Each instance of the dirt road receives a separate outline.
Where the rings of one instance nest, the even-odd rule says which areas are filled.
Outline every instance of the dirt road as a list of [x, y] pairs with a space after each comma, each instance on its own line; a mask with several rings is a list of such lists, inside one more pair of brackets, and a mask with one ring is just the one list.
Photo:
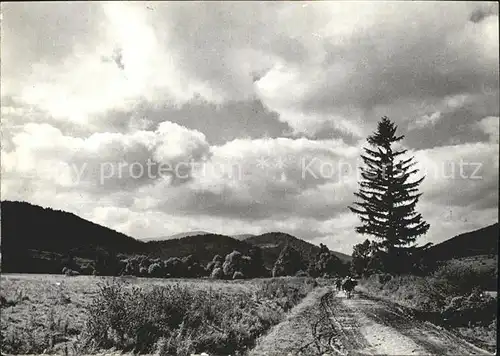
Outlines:
[[428, 322], [417, 320], [402, 309], [392, 304], [370, 299], [358, 293], [348, 300], [343, 292], [337, 292], [328, 286], [317, 290], [296, 307], [285, 321], [272, 329], [270, 333], [260, 340], [251, 355], [355, 355], [493, 355], [472, 345], [447, 331]]

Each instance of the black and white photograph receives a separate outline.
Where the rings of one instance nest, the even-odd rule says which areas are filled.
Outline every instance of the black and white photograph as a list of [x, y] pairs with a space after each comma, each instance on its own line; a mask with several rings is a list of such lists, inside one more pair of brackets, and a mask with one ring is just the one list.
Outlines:
[[1, 144], [0, 205], [0, 355], [303, 356], [422, 355], [497, 355], [499, 207], [499, 116], [500, 106], [499, 3], [482, 1], [338, 1], [119, 1], [1, 2], [0, 7], [0, 140]]

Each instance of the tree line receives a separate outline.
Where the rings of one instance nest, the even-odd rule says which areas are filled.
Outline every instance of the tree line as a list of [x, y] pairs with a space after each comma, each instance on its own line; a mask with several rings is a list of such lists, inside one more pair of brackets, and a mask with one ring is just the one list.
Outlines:
[[90, 275], [127, 276], [162, 278], [198, 278], [209, 277], [215, 279], [239, 279], [290, 276], [330, 277], [344, 276], [349, 273], [350, 265], [342, 261], [336, 256], [324, 245], [320, 243], [320, 252], [308, 263], [297, 250], [286, 244], [283, 248], [271, 269], [266, 267], [259, 247], [254, 247], [245, 254], [235, 250], [225, 256], [215, 255], [211, 261], [204, 265], [192, 255], [181, 257], [171, 257], [165, 260], [142, 255], [127, 256], [114, 254], [102, 249], [97, 249], [95, 259], [92, 263], [88, 262], [79, 263], [77, 258], [70, 254], [62, 262], [62, 273], [69, 275], [77, 275], [81, 274]]

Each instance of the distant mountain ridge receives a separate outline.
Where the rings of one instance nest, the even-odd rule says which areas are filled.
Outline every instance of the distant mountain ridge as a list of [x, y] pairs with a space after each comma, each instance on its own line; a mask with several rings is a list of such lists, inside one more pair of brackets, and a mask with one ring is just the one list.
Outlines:
[[231, 237], [238, 240], [243, 240], [241, 241], [248, 239], [250, 237], [257, 236], [253, 234], [240, 234], [238, 235], [232, 235]]
[[162, 241], [166, 240], [182, 238], [191, 236], [212, 234], [211, 232], [203, 231], [192, 231], [188, 232], [183, 232], [175, 234], [169, 236], [155, 237], [140, 239], [140, 240], [145, 242], [148, 241]]
[[72, 213], [39, 206], [24, 202], [1, 201], [1, 216], [2, 252], [7, 253], [10, 248], [18, 248], [43, 250], [55, 252], [66, 252], [72, 249], [85, 248], [89, 246], [97, 246], [117, 252], [133, 252], [142, 248], [142, 242], [124, 234], [84, 219]]
[[[200, 232], [181, 233], [178, 237], [172, 236], [164, 240], [156, 241], [154, 239], [142, 241], [81, 218], [74, 214], [49, 208], [45, 208], [25, 202], [1, 201], [1, 251], [3, 272], [48, 273], [59, 273], [59, 265], [43, 259], [57, 257], [61, 259], [69, 255], [81, 258], [91, 259], [99, 249], [115, 254], [132, 255], [145, 255], [166, 259], [170, 257], [182, 257], [191, 255], [206, 265], [216, 254], [224, 256], [235, 250], [245, 254], [255, 247], [261, 247], [264, 263], [268, 267], [272, 267], [281, 249], [288, 243], [302, 253], [305, 260], [309, 261], [320, 248], [317, 246], [284, 233], [274, 233], [259, 235], [239, 235], [235, 238], [230, 236]], [[349, 256], [334, 252], [339, 255]], [[273, 245], [270, 249], [269, 244]]]
[[60, 261], [71, 254], [80, 257], [92, 258], [99, 249], [114, 254], [121, 253], [125, 254], [142, 253], [146, 251], [144, 244], [126, 235], [83, 219], [74, 214], [49, 208], [45, 208], [25, 202], [1, 201], [1, 208], [1, 239], [2, 272], [35, 273], [55, 273], [60, 272]]
[[[169, 236], [153, 237], [141, 239], [139, 240], [144, 241], [162, 241], [172, 239], [182, 238], [187, 237], [201, 235], [212, 235], [210, 234], [220, 235], [213, 232], [204, 231], [198, 230], [200, 231], [193, 231], [177, 233]], [[229, 236], [233, 238], [234, 239], [242, 241], [250, 237], [257, 236], [254, 234], [240, 234], [236, 235], [226, 235], [224, 236]]]
[[[258, 247], [262, 252], [264, 264], [269, 268], [273, 265], [284, 246], [289, 245], [300, 253], [306, 262], [310, 261], [321, 251], [318, 246], [282, 232], [272, 232], [259, 235], [237, 235], [233, 237], [196, 231], [183, 234], [179, 237], [173, 236], [161, 241], [142, 241], [89, 221], [67, 212], [42, 207], [24, 202], [2, 201], [0, 205], [1, 219], [1, 251], [3, 272], [48, 273], [60, 273], [59, 264], [54, 272], [55, 265], [42, 259], [55, 257], [62, 258], [69, 255], [81, 258], [92, 259], [96, 250], [101, 249], [113, 254], [134, 255], [145, 255], [166, 259], [170, 257], [184, 257], [190, 255], [204, 264], [212, 260], [216, 254], [224, 256], [236, 249], [245, 255], [254, 247]], [[428, 252], [436, 261], [478, 255], [498, 255], [499, 223], [484, 228], [459, 235], [429, 248]], [[344, 262], [349, 262], [353, 257], [337, 252], [331, 251]], [[25, 261], [31, 262], [36, 259], [36, 263], [25, 265]]]

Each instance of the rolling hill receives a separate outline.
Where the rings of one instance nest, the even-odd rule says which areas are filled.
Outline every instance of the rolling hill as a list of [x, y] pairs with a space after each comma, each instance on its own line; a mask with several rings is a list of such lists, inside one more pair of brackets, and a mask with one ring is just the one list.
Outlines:
[[[3, 272], [48, 273], [59, 273], [62, 259], [70, 255], [84, 259], [93, 260], [98, 252], [128, 255], [145, 255], [166, 259], [170, 257], [182, 257], [191, 255], [203, 263], [211, 261], [216, 254], [224, 256], [236, 249], [245, 254], [252, 248], [261, 247], [264, 263], [268, 267], [272, 267], [280, 252], [286, 243], [301, 253], [307, 262], [319, 251], [319, 247], [284, 233], [270, 233], [257, 236], [251, 235], [239, 235], [239, 239], [224, 235], [194, 232], [178, 235], [185, 237], [167, 239], [159, 241], [142, 241], [86, 220], [71, 213], [38, 206], [23, 202], [1, 201], [1, 251]], [[333, 252], [342, 259], [347, 261], [351, 256]]]
[[27, 249], [42, 250], [61, 253], [65, 253], [73, 249], [86, 248], [90, 246], [96, 246], [115, 252], [133, 252], [142, 249], [143, 243], [131, 237], [81, 218], [74, 214], [49, 208], [45, 208], [24, 202], [2, 201], [1, 206], [1, 218], [2, 252], [6, 254], [17, 249]]
[[473, 231], [458, 235], [443, 242], [430, 247], [428, 251], [428, 256], [437, 261], [443, 261], [452, 259], [482, 255], [498, 255], [499, 231], [499, 224], [498, 223]]
[[198, 235], [188, 236], [185, 237], [160, 241], [151, 241], [146, 243], [148, 254], [157, 257], [164, 259], [171, 257], [179, 257], [192, 255], [201, 262], [205, 264], [211, 261], [216, 254], [220, 255], [224, 257], [235, 249], [246, 255], [253, 246], [252, 245], [225, 235], [211, 234], [202, 234]]
[[[275, 261], [279, 255], [284, 246], [287, 244], [301, 253], [305, 261], [309, 262], [313, 258], [319, 253], [320, 247], [285, 233], [279, 232], [271, 232], [260, 235], [248, 237], [244, 240], [245, 242], [261, 248], [263, 256], [265, 261]], [[348, 255], [333, 251], [332, 252], [344, 262], [349, 262], [353, 258]]]
[[126, 235], [83, 219], [71, 213], [41, 207], [24, 202], [1, 201], [2, 272], [47, 273], [52, 273], [60, 268], [60, 261], [71, 253], [77, 257], [94, 258], [95, 252], [99, 249], [112, 253], [118, 253], [131, 254], [146, 251], [144, 244]]

